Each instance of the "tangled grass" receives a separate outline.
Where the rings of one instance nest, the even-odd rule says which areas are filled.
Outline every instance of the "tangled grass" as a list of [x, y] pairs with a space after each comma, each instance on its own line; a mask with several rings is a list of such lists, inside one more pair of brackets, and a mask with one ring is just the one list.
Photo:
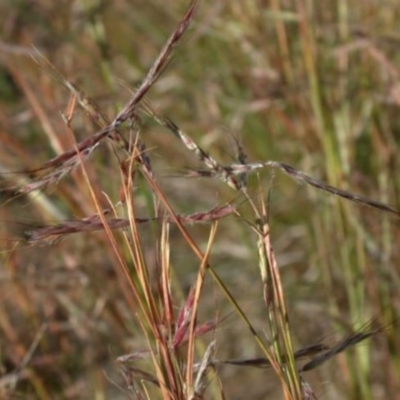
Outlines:
[[[365, 112], [356, 118], [349, 110], [351, 78], [341, 76], [335, 91], [324, 87], [316, 55], [317, 37], [304, 1], [297, 1], [293, 8], [274, 0], [270, 6], [223, 5], [243, 31], [238, 37], [241, 57], [249, 56], [250, 64], [242, 68], [255, 79], [258, 75], [268, 91], [234, 111], [231, 125], [244, 126], [246, 115], [269, 109], [275, 100], [273, 115], [290, 136], [255, 134], [247, 147], [232, 135], [234, 162], [225, 162], [227, 147], [215, 156], [205, 149], [204, 137], [192, 138], [190, 125], [185, 131], [170, 116], [176, 103], [162, 93], [176, 89], [163, 77], [176, 67], [172, 55], [179, 44], [183, 55], [188, 44], [179, 43], [196, 20], [196, 11], [204, 6], [209, 13], [191, 37], [196, 48], [198, 36], [206, 35], [216, 70], [228, 70], [220, 50], [211, 47], [222, 38], [207, 37], [222, 17], [219, 8], [192, 0], [153, 62], [126, 100], [110, 111], [38, 50], [1, 41], [5, 70], [33, 111], [56, 156], [37, 167], [36, 156], [47, 144], [27, 133], [16, 139], [11, 133], [25, 116], [19, 114], [5, 124], [0, 139], [4, 144], [1, 175], [3, 179], [3, 253], [4, 307], [0, 314], [2, 370], [0, 393], [6, 398], [20, 395], [24, 398], [139, 398], [188, 399], [281, 396], [285, 399], [345, 398], [386, 398], [397, 391], [398, 366], [396, 327], [398, 309], [396, 243], [399, 210], [387, 202], [388, 193], [397, 194], [397, 180], [392, 174], [398, 142], [383, 113], [371, 112], [371, 98], [360, 98]], [[349, 53], [362, 49], [370, 61], [384, 70], [393, 86], [399, 78], [395, 65], [364, 32], [352, 41], [347, 20], [350, 2], [341, 2], [337, 32], [344, 44], [335, 48], [339, 72], [351, 71]], [[110, 55], [112, 36], [106, 37], [108, 5], [102, 4], [83, 12], [94, 48], [98, 48], [100, 79], [115, 90], [117, 86]], [[252, 26], [247, 19], [257, 19], [256, 9], [273, 21], [278, 49], [276, 69], [282, 81], [272, 94], [273, 75], [256, 49], [259, 26]], [[300, 141], [310, 151], [315, 145], [324, 155], [326, 182], [294, 166], [292, 140]], [[350, 176], [350, 152], [361, 158], [359, 169], [378, 174], [379, 190], [366, 195], [343, 178]], [[297, 260], [287, 248], [299, 239], [290, 229], [309, 223], [314, 249]], [[301, 185], [291, 196], [283, 195], [277, 208], [274, 201], [277, 180], [276, 171], [281, 171]], [[281, 248], [273, 243], [274, 221], [294, 212], [296, 220], [284, 223], [281, 238], [290, 244]], [[219, 115], [230, 104], [215, 102], [215, 78], [207, 77], [209, 112]], [[28, 54], [42, 82], [39, 95], [27, 79], [27, 68], [20, 60]], [[59, 94], [61, 87], [71, 96], [57, 121], [50, 109]], [[283, 151], [261, 161], [251, 161], [259, 152], [256, 142], [266, 146], [273, 143]], [[168, 158], [172, 165], [184, 165], [190, 160], [192, 166], [171, 179], [165, 172]], [[39, 213], [33, 221], [20, 216], [23, 199]], [[295, 75], [305, 74], [309, 91], [305, 95], [296, 86]], [[300, 193], [310, 193], [315, 204], [311, 213], [305, 206]], [[299, 43], [289, 37], [292, 19], [299, 26]], [[250, 79], [232, 67], [236, 86]], [[351, 116], [354, 120], [354, 141], [345, 138]], [[302, 71], [295, 69], [297, 43], [301, 49]], [[302, 166], [317, 164], [318, 150], [313, 157], [303, 157]], [[368, 125], [371, 129], [370, 152], [365, 153], [365, 136]], [[341, 366], [339, 377], [324, 367], [335, 362]], [[279, 257], [288, 252], [291, 278]], [[329, 100], [332, 95], [346, 103], [342, 108]], [[364, 158], [381, 158], [377, 167]], [[122, 2], [115, 6], [118, 11], [130, 9]], [[321, 10], [321, 20], [330, 16], [329, 10]], [[148, 91], [164, 86], [158, 96]], [[310, 334], [317, 325], [325, 327], [316, 334]], [[322, 381], [329, 380], [329, 389], [321, 389]], [[395, 88], [390, 99], [398, 106]], [[255, 97], [259, 96], [257, 85], [252, 88]], [[234, 25], [224, 26], [235, 34]], [[368, 173], [359, 174], [368, 183]], [[331, 202], [320, 205], [321, 197]]]

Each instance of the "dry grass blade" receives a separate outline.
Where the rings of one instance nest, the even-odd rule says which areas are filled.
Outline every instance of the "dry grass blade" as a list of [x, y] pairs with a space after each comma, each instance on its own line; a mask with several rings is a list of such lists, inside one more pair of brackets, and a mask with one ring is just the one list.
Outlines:
[[135, 116], [135, 111], [138, 104], [149, 90], [159, 76], [163, 69], [166, 65], [174, 48], [187, 29], [193, 18], [200, 0], [193, 0], [190, 5], [186, 13], [177, 26], [167, 41], [147, 75], [135, 93], [126, 105], [117, 116], [114, 122], [117, 126], [129, 119]]
[[[400, 216], [400, 212], [394, 208], [383, 203], [335, 187], [324, 183], [294, 168], [287, 164], [275, 161], [269, 161], [257, 163], [246, 163], [246, 156], [243, 151], [242, 147], [238, 144], [238, 159], [241, 164], [233, 164], [228, 166], [224, 166], [217, 161], [206, 152], [184, 133], [172, 120], [158, 116], [148, 103], [144, 105], [144, 110], [158, 122], [174, 134], [191, 151], [205, 164], [208, 170], [196, 170], [189, 172], [188, 177], [195, 177], [216, 178], [220, 179], [236, 190], [245, 189], [246, 175], [252, 172], [266, 167], [279, 169], [294, 179], [298, 182], [306, 184], [334, 195], [362, 205], [371, 207], [382, 211], [391, 213]], [[239, 175], [239, 182], [234, 176]]]
[[[308, 346], [299, 350], [295, 351], [294, 356], [297, 361], [299, 361], [305, 358], [312, 358], [311, 360], [299, 368], [299, 372], [306, 372], [318, 367], [338, 354], [356, 345], [365, 340], [382, 332], [383, 328], [372, 329], [354, 333], [345, 337], [333, 345], [321, 343], [314, 345]], [[246, 359], [226, 360], [223, 361], [217, 360], [212, 361], [217, 365], [222, 365], [220, 364], [248, 367], [268, 368], [272, 367], [270, 359], [261, 357], [261, 358]], [[283, 359], [288, 358], [284, 356]], [[319, 354], [316, 357], [315, 354]]]
[[337, 196], [359, 204], [364, 206], [368, 206], [385, 212], [391, 213], [397, 216], [400, 216], [400, 212], [396, 209], [383, 203], [362, 196], [331, 186], [313, 178], [303, 172], [297, 170], [286, 164], [273, 161], [266, 163], [266, 165], [278, 168], [283, 171], [291, 177], [301, 183], [305, 183], [319, 189]]
[[82, 141], [77, 145], [76, 149], [70, 150], [52, 159], [41, 166], [32, 170], [28, 170], [18, 171], [18, 173], [28, 173], [30, 174], [43, 171], [51, 168], [55, 168], [53, 172], [48, 173], [41, 177], [34, 178], [34, 181], [17, 188], [11, 188], [16, 192], [28, 194], [34, 191], [40, 190], [52, 185], [56, 184], [62, 179], [67, 176], [80, 165], [81, 161], [88, 159], [91, 154], [98, 145], [100, 141], [106, 137], [115, 128], [108, 126], [90, 137]]
[[[158, 57], [137, 90], [123, 108], [117, 115], [112, 122], [90, 137], [77, 144], [75, 148], [65, 152], [46, 163], [40, 167], [32, 171], [22, 171], [25, 172], [36, 172], [52, 168], [57, 168], [55, 172], [48, 175], [44, 178], [40, 178], [34, 183], [25, 186], [20, 189], [21, 192], [26, 193], [43, 188], [56, 183], [62, 178], [69, 174], [79, 163], [80, 159], [87, 158], [102, 140], [110, 135], [117, 130], [120, 125], [130, 119], [134, 120], [136, 117], [136, 107], [154, 83], [165, 66], [173, 50], [187, 29], [192, 20], [200, 0], [194, 0], [166, 43], [160, 53]], [[81, 104], [85, 108], [96, 114], [96, 110], [88, 100], [88, 98], [72, 84], [65, 79], [61, 79], [66, 87], [75, 95], [77, 94]], [[122, 142], [126, 144], [120, 135], [114, 135], [113, 140], [118, 142]], [[81, 154], [77, 158], [77, 152]]]
[[317, 356], [300, 368], [299, 372], [305, 372], [313, 369], [321, 365], [338, 354], [379, 333], [382, 332], [382, 328], [378, 328], [376, 329], [363, 331], [352, 334], [348, 336], [341, 340], [333, 346], [332, 346], [321, 354]]
[[[33, 182], [28, 183], [20, 188], [19, 191], [21, 193], [27, 194], [35, 191], [42, 190], [50, 186], [58, 183], [62, 179], [68, 175], [73, 171], [78, 168], [81, 162], [87, 160], [98, 145], [98, 143], [82, 150], [79, 156], [75, 153], [72, 157], [68, 158], [65, 162], [55, 164], [55, 170], [45, 175], [40, 177], [36, 177]], [[46, 169], [51, 167], [45, 165], [40, 169]]]
[[[220, 361], [215, 359], [214, 362], [217, 365], [225, 364], [226, 365], [241, 366], [246, 367], [248, 366], [260, 368], [271, 368], [271, 363], [269, 359], [264, 357], [258, 357], [260, 358], [244, 359], [237, 359]], [[303, 348], [299, 350], [295, 351], [294, 356], [297, 361], [301, 360], [305, 358], [309, 358], [317, 354], [329, 349], [329, 346], [322, 344], [316, 344]], [[287, 360], [287, 355], [282, 358]]]
[[231, 174], [236, 175], [250, 172], [267, 167], [278, 169], [284, 172], [299, 183], [303, 183], [334, 195], [362, 205], [371, 207], [382, 211], [391, 213], [400, 216], [400, 212], [396, 209], [383, 203], [346, 191], [324, 183], [310, 176], [303, 172], [298, 170], [287, 164], [275, 161], [266, 161], [268, 162], [241, 164], [235, 164], [224, 168], [229, 169]]
[[144, 110], [151, 116], [161, 125], [168, 129], [171, 132], [191, 151], [197, 156], [199, 160], [205, 164], [209, 171], [204, 171], [204, 175], [198, 175], [201, 176], [214, 177], [220, 179], [225, 182], [231, 187], [237, 190], [241, 188], [240, 182], [239, 184], [231, 172], [230, 169], [225, 167], [219, 163], [199, 146], [176, 125], [171, 119], [158, 116], [148, 103], [144, 105]]
[[195, 394], [195, 389], [193, 385], [194, 361], [194, 347], [196, 334], [197, 316], [200, 298], [203, 289], [206, 273], [209, 266], [208, 262], [212, 247], [214, 243], [218, 225], [218, 221], [214, 221], [212, 226], [211, 226], [209, 238], [204, 256], [198, 271], [197, 277], [193, 292], [194, 291], [192, 312], [190, 318], [188, 333], [187, 369], [185, 381], [187, 393], [189, 398]]
[[[83, 219], [67, 221], [56, 225], [43, 226], [35, 229], [26, 229], [25, 234], [29, 241], [34, 242], [44, 240], [76, 233], [104, 230], [104, 225], [101, 219], [97, 214]], [[218, 206], [206, 212], [198, 212], [188, 215], [177, 214], [178, 220], [183, 223], [188, 223], [190, 224], [212, 222], [227, 217], [235, 212], [235, 207], [229, 204], [224, 206]], [[108, 218], [107, 222], [110, 229], [124, 229], [129, 227], [131, 223], [129, 219], [119, 218]], [[136, 217], [134, 221], [137, 225], [154, 221], [160, 221], [164, 219], [166, 222], [175, 223], [175, 219], [168, 217], [158, 217], [140, 218]], [[107, 213], [106, 209], [103, 214]]]
[[[312, 177], [303, 172], [296, 169], [287, 164], [275, 161], [266, 161], [268, 162], [241, 164], [233, 164], [229, 166], [223, 167], [228, 176], [246, 174], [267, 167], [281, 170], [299, 183], [310, 185], [318, 189], [361, 205], [370, 207], [399, 216], [400, 216], [400, 212], [396, 209], [388, 205], [348, 191], [343, 190], [327, 184]], [[212, 177], [215, 175], [209, 171], [195, 170], [189, 176]]]
[[299, 376], [295, 362], [295, 358], [292, 341], [292, 334], [279, 268], [271, 240], [268, 204], [261, 196], [261, 217], [258, 223], [258, 228], [257, 232], [258, 238], [259, 264], [263, 286], [264, 298], [267, 310], [270, 333], [270, 339], [271, 345], [266, 355], [281, 381], [285, 399], [301, 399], [301, 388]]

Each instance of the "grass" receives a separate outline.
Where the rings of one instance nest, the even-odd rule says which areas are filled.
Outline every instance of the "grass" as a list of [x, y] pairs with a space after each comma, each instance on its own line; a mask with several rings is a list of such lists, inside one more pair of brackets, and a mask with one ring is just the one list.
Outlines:
[[399, 275], [397, 250], [399, 203], [397, 111], [399, 78], [396, 27], [398, 12], [394, 2], [372, 3], [360, 10], [352, 0], [339, 0], [331, 3], [273, 0], [267, 5], [255, 2], [177, 1], [167, 7], [162, 1], [120, 1], [112, 2], [5, 3], [0, 6], [2, 32], [0, 43], [0, 122], [1, 226], [0, 393], [3, 398], [46, 399], [63, 398], [134, 398], [193, 399], [202, 398], [367, 399], [394, 398], [399, 390], [399, 343], [397, 329]]

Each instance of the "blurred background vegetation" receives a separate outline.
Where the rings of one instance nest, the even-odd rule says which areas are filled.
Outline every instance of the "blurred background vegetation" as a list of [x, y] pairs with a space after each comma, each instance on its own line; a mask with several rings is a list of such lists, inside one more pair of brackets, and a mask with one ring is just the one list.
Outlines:
[[[250, 161], [278, 160], [333, 185], [400, 208], [400, 125], [397, 119], [400, 105], [399, 6], [396, 0], [346, 0], [324, 1], [302, 0], [203, 0], [194, 22], [148, 97], [160, 113], [173, 119], [183, 130], [222, 163], [234, 160], [234, 138], [241, 142]], [[119, 356], [143, 349], [146, 345], [115, 277], [113, 254], [103, 233], [73, 235], [54, 245], [29, 246], [22, 235], [30, 226], [90, 215], [96, 212], [80, 170], [48, 191], [11, 200], [8, 190], [1, 193], [0, 324], [0, 397], [28, 399], [126, 399], [126, 386], [114, 360]], [[309, 373], [307, 378], [316, 393], [323, 399], [396, 399], [400, 390], [400, 344], [397, 318], [400, 308], [399, 219], [338, 199], [297, 184], [280, 173], [260, 172], [263, 187], [271, 189], [270, 214], [273, 242], [281, 271], [296, 348], [339, 338], [374, 321], [385, 327], [384, 332]], [[189, 2], [180, 0], [58, 0], [1, 0], [0, 7], [0, 185], [5, 189], [22, 183], [30, 174], [9, 172], [31, 170], [71, 147], [70, 136], [59, 111], [66, 111], [71, 94], [39, 63], [33, 45], [73, 83], [86, 92], [110, 118], [116, 115], [146, 73]], [[192, 155], [174, 138], [151, 121], [144, 121], [141, 134], [151, 154], [155, 174], [178, 213], [192, 213], [235, 199], [236, 194], [216, 181], [184, 178], [185, 168], [193, 166]], [[213, 264], [257, 328], [265, 330], [265, 312], [257, 262], [257, 251], [250, 231], [233, 218], [222, 222], [212, 256]], [[273, 371], [226, 366], [220, 372], [228, 399], [279, 398]], [[216, 331], [219, 359], [257, 357], [257, 346], [237, 316], [227, 317]], [[117, 203], [120, 179], [113, 151], [103, 144], [86, 165], [94, 187]], [[176, 293], [186, 293], [199, 266], [172, 228], [172, 263], [179, 283]], [[200, 310], [204, 320], [229, 314], [230, 308], [210, 281]], [[77, 141], [92, 135], [98, 128], [81, 110], [74, 114], [73, 126]], [[141, 228], [150, 266], [155, 260], [154, 229]], [[195, 226], [190, 228], [200, 245], [205, 246], [208, 229]], [[145, 216], [149, 191], [137, 189], [138, 202]]]

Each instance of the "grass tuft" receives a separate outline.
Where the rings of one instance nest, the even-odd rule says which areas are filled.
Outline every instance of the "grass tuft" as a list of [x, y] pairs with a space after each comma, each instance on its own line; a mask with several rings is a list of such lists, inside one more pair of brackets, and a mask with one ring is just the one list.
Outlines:
[[0, 5], [0, 15], [5, 15], [0, 46], [0, 86], [8, 88], [0, 97], [0, 172], [1, 222], [0, 397], [29, 399], [78, 398], [186, 399], [265, 398], [296, 400], [324, 398], [374, 399], [395, 398], [400, 389], [400, 344], [397, 336], [399, 257], [397, 248], [399, 211], [398, 150], [396, 109], [399, 105], [396, 24], [398, 11], [391, 4], [393, 16], [371, 3], [367, 13], [348, 0], [329, 3], [273, 0], [269, 6], [253, 2], [181, 1], [167, 7], [160, 0], [86, 4], [63, 1], [55, 6], [42, 1]]

